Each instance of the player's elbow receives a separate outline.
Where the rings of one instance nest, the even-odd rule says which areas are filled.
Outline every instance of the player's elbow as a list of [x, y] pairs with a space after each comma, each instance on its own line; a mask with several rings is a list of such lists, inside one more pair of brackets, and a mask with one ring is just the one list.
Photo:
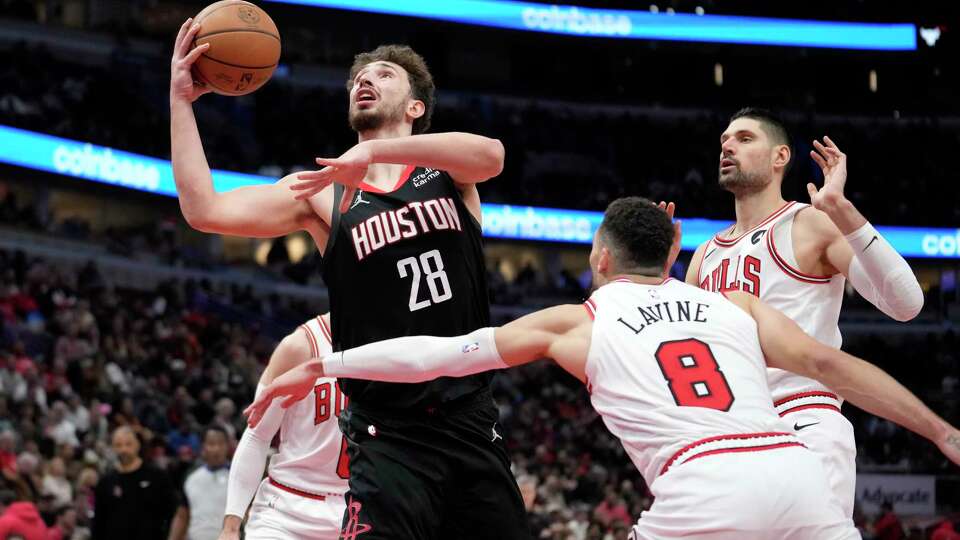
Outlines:
[[891, 313], [891, 317], [900, 322], [907, 322], [917, 317], [923, 308], [924, 302], [924, 297], [923, 292], [918, 283], [915, 282], [913, 285], [905, 288], [900, 299], [899, 306]]
[[819, 381], [829, 387], [833, 387], [836, 383], [838, 374], [842, 371], [840, 369], [841, 356], [838, 351], [821, 344], [817, 345], [804, 352], [806, 365], [808, 365], [810, 370], [809, 376]]
[[485, 138], [483, 153], [484, 170], [482, 176], [485, 178], [492, 178], [497, 176], [502, 173], [504, 167], [505, 155], [505, 147], [499, 139], [489, 138]]
[[213, 221], [206, 213], [198, 211], [188, 211], [183, 207], [183, 215], [185, 220], [190, 227], [200, 232], [209, 233], [215, 233], [215, 225]]

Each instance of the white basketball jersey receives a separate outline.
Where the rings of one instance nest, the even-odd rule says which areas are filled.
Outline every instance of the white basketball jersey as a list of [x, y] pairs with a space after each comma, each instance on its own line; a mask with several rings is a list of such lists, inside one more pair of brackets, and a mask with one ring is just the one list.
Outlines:
[[643, 285], [624, 280], [614, 281], [596, 290], [585, 305], [594, 317], [592, 340], [585, 368], [592, 403], [611, 432], [621, 440], [628, 455], [649, 484], [688, 452], [712, 448], [708, 453], [732, 451], [746, 440], [766, 439], [765, 448], [797, 444], [773, 409], [755, 320], [721, 295], [705, 291], [670, 278], [660, 285]]
[[[348, 463], [346, 452], [346, 443], [339, 428], [337, 418], [347, 403], [347, 398], [341, 391], [334, 378], [318, 378], [311, 395], [286, 409], [279, 430], [280, 441], [278, 451], [270, 460], [268, 475], [274, 484], [309, 494], [341, 494], [347, 491]], [[310, 343], [313, 358], [332, 352], [330, 333], [325, 322], [319, 316], [300, 326]]]
[[[753, 294], [791, 318], [807, 333], [822, 343], [839, 348], [842, 340], [838, 325], [845, 280], [844, 275], [820, 276], [805, 274], [799, 270], [792, 246], [792, 226], [796, 214], [809, 205], [795, 202], [788, 202], [756, 226], [734, 238], [717, 235], [707, 242], [697, 278], [700, 288], [710, 291], [739, 290]], [[774, 400], [778, 402], [793, 396], [830, 392], [827, 388], [817, 381], [777, 369], [769, 369], [769, 381]]]

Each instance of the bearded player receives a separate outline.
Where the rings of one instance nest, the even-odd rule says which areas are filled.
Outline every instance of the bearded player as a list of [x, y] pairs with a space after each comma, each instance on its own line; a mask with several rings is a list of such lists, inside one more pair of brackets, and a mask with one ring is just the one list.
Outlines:
[[[829, 137], [814, 142], [811, 156], [824, 173], [824, 186], [818, 190], [813, 183], [806, 185], [812, 205], [783, 200], [780, 185], [792, 161], [790, 140], [784, 125], [767, 110], [748, 108], [736, 113], [721, 136], [719, 184], [735, 195], [736, 223], [695, 250], [685, 281], [711, 291], [737, 290], [752, 294], [790, 317], [809, 335], [828, 346], [839, 347], [841, 343], [838, 321], [845, 281], [849, 281], [856, 291], [892, 318], [902, 322], [914, 318], [923, 306], [923, 293], [909, 265], [844, 196], [847, 158]], [[842, 401], [830, 387], [808, 377], [771, 368], [768, 377], [776, 408], [807, 446], [824, 456], [833, 490], [848, 516], [852, 516], [856, 479], [856, 448], [852, 425], [839, 413]]]
[[[350, 123], [360, 142], [336, 159], [317, 159], [323, 170], [288, 176], [275, 184], [246, 187], [222, 193], [214, 192], [191, 103], [208, 91], [191, 80], [190, 66], [206, 47], [189, 48], [199, 27], [185, 22], [173, 50], [171, 89], [171, 144], [174, 173], [183, 214], [191, 226], [203, 231], [252, 237], [274, 237], [305, 229], [311, 234], [323, 256], [323, 276], [329, 290], [334, 350], [402, 335], [417, 334], [459, 335], [489, 324], [489, 310], [480, 223], [480, 199], [475, 185], [501, 173], [505, 151], [500, 141], [466, 133], [427, 134], [434, 103], [434, 81], [423, 59], [407, 46], [384, 46], [356, 57], [348, 78]], [[512, 474], [502, 437], [489, 437], [499, 417], [490, 393], [490, 374], [404, 385], [356, 380], [338, 380], [350, 403], [339, 419], [347, 439], [350, 468], [350, 486], [341, 534], [348, 538], [457, 538], [500, 539], [529, 538], [522, 498]], [[372, 432], [377, 435], [358, 445], [355, 434]]]

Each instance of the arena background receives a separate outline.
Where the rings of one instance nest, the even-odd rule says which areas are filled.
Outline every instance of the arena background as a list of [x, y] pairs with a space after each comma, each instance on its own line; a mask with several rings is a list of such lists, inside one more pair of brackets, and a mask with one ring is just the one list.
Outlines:
[[[583, 300], [589, 280], [585, 254], [600, 211], [614, 198], [632, 193], [676, 202], [687, 235], [674, 274], [682, 277], [693, 247], [734, 218], [732, 197], [717, 187], [718, 140], [731, 112], [748, 105], [770, 107], [785, 117], [795, 142], [795, 165], [784, 185], [786, 197], [806, 201], [804, 182], [823, 180], [808, 154], [813, 138], [829, 134], [849, 156], [848, 196], [908, 259], [926, 292], [923, 313], [910, 323], [894, 323], [848, 288], [841, 319], [845, 349], [880, 364], [954, 424], [960, 422], [958, 343], [960, 232], [956, 163], [960, 150], [958, 18], [947, 2], [782, 1], [581, 2], [580, 7], [490, 1], [465, 12], [463, 1], [258, 1], [274, 17], [283, 38], [282, 64], [266, 87], [247, 97], [203, 96], [194, 107], [218, 187], [265, 181], [311, 166], [315, 156], [337, 156], [356, 141], [346, 122], [345, 74], [354, 54], [384, 43], [409, 43], [429, 61], [439, 90], [432, 131], [462, 130], [499, 138], [508, 150], [505, 171], [480, 187], [488, 238], [486, 250], [495, 322], [503, 322], [539, 307]], [[170, 50], [178, 27], [205, 3], [143, 0], [0, 0], [0, 425], [4, 489], [27, 490], [51, 524], [68, 507], [76, 509], [78, 539], [94, 513], [90, 490], [112, 461], [107, 435], [115, 425], [132, 424], [144, 440], [144, 456], [179, 480], [195, 463], [201, 426], [217, 422], [238, 435], [260, 371], [279, 338], [327, 306], [318, 253], [305, 233], [275, 240], [252, 240], [202, 234], [188, 228], [179, 211], [169, 166], [168, 85]], [[651, 503], [643, 481], [592, 410], [581, 385], [551, 365], [539, 364], [497, 375], [495, 392], [518, 480], [535, 498], [530, 522], [540, 539], [625, 538], [626, 524]], [[934, 528], [960, 517], [960, 470], [946, 462], [932, 444], [846, 404], [843, 411], [856, 427], [858, 450], [857, 526], [871, 539], [881, 500], [890, 500], [911, 538], [929, 538]], [[67, 486], [66, 498], [43, 495], [47, 483]], [[880, 24], [869, 28], [815, 24], [825, 21]]]

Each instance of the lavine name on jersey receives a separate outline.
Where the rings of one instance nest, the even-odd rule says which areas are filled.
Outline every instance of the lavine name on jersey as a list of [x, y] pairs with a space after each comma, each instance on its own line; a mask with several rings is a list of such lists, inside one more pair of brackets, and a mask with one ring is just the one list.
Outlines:
[[694, 322], [707, 323], [706, 312], [710, 305], [701, 303], [692, 304], [690, 300], [662, 302], [645, 306], [637, 306], [638, 316], [627, 319], [621, 317], [617, 320], [637, 335], [648, 326], [662, 321], [673, 322]]
[[761, 259], [748, 255], [744, 259], [741, 267], [741, 258], [737, 258], [736, 265], [731, 268], [731, 259], [727, 258], [722, 260], [720, 264], [700, 283], [700, 288], [713, 292], [740, 290], [760, 297], [760, 291]]
[[351, 228], [351, 234], [358, 261], [387, 245], [433, 231], [450, 230], [462, 231], [460, 219], [453, 199], [447, 197], [420, 201], [412, 201], [398, 209], [385, 211], [371, 217]]

